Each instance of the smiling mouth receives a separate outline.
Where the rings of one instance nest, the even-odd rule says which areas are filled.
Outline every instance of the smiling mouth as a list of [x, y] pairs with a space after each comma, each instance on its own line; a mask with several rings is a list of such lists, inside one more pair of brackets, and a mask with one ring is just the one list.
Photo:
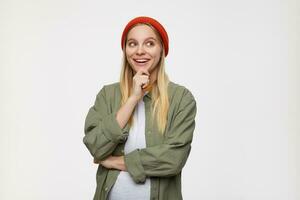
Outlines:
[[135, 64], [139, 66], [143, 66], [147, 64], [150, 60], [151, 59], [133, 59]]

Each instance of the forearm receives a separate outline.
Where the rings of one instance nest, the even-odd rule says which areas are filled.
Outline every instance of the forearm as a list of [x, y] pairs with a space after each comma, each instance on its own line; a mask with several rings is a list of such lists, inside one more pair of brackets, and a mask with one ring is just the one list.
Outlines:
[[124, 160], [124, 156], [117, 156], [114, 162], [113, 163], [113, 168], [123, 171], [127, 171]]
[[100, 164], [105, 167], [109, 169], [117, 169], [121, 171], [127, 171], [127, 169], [125, 165], [124, 156], [108, 156], [107, 158], [101, 161], [98, 161], [94, 159], [94, 163], [96, 164]]
[[129, 119], [138, 101], [137, 99], [131, 96], [132, 97], [129, 97], [126, 103], [121, 107], [117, 113], [116, 119], [118, 122], [121, 128], [123, 128], [125, 126]]

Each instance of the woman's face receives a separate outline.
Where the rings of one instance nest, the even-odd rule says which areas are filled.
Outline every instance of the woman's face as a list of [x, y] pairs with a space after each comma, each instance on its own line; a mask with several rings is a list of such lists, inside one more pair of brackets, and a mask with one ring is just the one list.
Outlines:
[[147, 69], [150, 74], [157, 66], [160, 59], [162, 48], [161, 43], [152, 29], [152, 28], [146, 25], [137, 25], [131, 29], [128, 33], [126, 43], [125, 54], [126, 52], [126, 57], [130, 65], [135, 72], [142, 68]]

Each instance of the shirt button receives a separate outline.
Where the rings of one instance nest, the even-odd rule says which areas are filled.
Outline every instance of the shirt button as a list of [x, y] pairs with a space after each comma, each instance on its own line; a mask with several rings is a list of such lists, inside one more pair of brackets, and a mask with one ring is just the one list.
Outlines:
[[109, 190], [108, 189], [108, 187], [105, 187], [105, 191]]
[[122, 148], [121, 152], [124, 153], [124, 150]]

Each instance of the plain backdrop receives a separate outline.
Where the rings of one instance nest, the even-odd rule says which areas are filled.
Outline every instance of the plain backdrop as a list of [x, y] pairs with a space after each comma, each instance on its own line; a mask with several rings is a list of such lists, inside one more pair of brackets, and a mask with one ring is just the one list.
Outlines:
[[276, 0], [245, 0], [149, 1], [116, 1], [48, 0], [39, 1], [29, 0], [1, 0], [0, 5], [0, 194], [0, 200], [60, 200], [64, 199], [83, 200], [92, 199], [96, 186], [96, 166], [82, 140], [84, 135], [83, 129], [85, 117], [97, 94], [103, 85], [119, 81], [121, 65], [121, 34], [128, 21], [137, 16], [144, 15], [155, 18], [164, 25], [169, 35], [170, 43], [170, 52], [166, 59], [166, 70], [171, 80], [188, 88], [196, 98], [198, 110], [191, 154], [183, 170], [182, 189], [184, 200], [300, 200], [299, 162], [300, 116], [300, 71], [299, 44], [300, 4], [295, 0], [280, 1]]

